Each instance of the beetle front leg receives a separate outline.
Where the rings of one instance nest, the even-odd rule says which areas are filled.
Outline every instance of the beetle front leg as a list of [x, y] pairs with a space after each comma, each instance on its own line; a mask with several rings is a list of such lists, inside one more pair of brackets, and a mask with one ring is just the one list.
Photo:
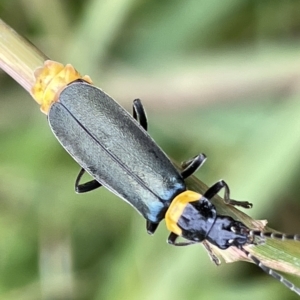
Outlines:
[[246, 208], [251, 208], [253, 205], [247, 201], [239, 201], [231, 199], [230, 198], [230, 191], [229, 187], [225, 181], [224, 180], [220, 180], [212, 186], [204, 193], [204, 197], [208, 199], [209, 200], [213, 198], [216, 194], [218, 194], [221, 189], [224, 188], [224, 202], [229, 205], [238, 206], [240, 206]]
[[221, 264], [221, 260], [214, 254], [213, 250], [210, 246], [208, 242], [205, 239], [202, 243], [208, 254], [212, 262], [214, 262], [217, 266]]
[[193, 241], [185, 242], [176, 242], [176, 241], [179, 236], [176, 234], [172, 232], [169, 236], [167, 240], [168, 243], [175, 246], [186, 246], [194, 244], [198, 243]]

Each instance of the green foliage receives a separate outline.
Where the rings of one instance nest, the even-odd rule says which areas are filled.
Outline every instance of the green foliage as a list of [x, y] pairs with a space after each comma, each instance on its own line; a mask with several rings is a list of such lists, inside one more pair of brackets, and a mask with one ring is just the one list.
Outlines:
[[[52, 59], [72, 64], [82, 73], [90, 75], [97, 86], [101, 87], [130, 110], [131, 102], [135, 97], [141, 97], [148, 112], [150, 132], [166, 152], [178, 162], [202, 151], [209, 157], [207, 161], [197, 176], [209, 186], [222, 177], [230, 185], [233, 198], [253, 202], [255, 207], [248, 212], [254, 219], [269, 219], [271, 227], [281, 231], [300, 232], [299, 213], [300, 118], [299, 85], [300, 64], [299, 21], [300, 2], [296, 1], [169, 1], [98, 0], [82, 1], [3, 1], [0, 5], [0, 16], [18, 32], [28, 38]], [[256, 267], [241, 262], [216, 268], [199, 246], [176, 248], [166, 244], [167, 231], [162, 223], [156, 235], [150, 238], [145, 231], [145, 222], [131, 207], [104, 189], [85, 195], [76, 195], [72, 189], [79, 168], [57, 143], [38, 107], [23, 90], [3, 73], [0, 78], [1, 95], [0, 108], [0, 299], [157, 299], [241, 299], [281, 299], [295, 296]]]

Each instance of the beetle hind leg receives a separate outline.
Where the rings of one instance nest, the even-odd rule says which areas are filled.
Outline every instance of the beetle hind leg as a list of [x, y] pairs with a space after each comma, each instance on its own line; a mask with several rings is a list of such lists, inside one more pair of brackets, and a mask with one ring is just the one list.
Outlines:
[[83, 193], [91, 191], [98, 188], [102, 186], [98, 181], [94, 180], [81, 184], [80, 185], [80, 181], [82, 177], [85, 172], [86, 171], [82, 168], [79, 173], [76, 179], [75, 184], [75, 189], [76, 193]]

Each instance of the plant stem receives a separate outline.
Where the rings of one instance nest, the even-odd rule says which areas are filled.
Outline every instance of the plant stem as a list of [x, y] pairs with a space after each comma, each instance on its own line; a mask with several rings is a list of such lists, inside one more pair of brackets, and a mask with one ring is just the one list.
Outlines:
[[42, 66], [47, 57], [41, 52], [32, 44], [24, 38], [22, 37], [9, 26], [4, 22], [0, 18], [0, 67], [16, 81], [27, 91], [29, 92], [34, 83], [35, 83], [34, 72], [38, 67]]

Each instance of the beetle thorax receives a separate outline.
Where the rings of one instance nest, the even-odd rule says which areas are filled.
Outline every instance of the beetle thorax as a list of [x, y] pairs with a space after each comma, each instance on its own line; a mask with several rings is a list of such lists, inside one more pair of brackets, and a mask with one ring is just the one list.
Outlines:
[[211, 230], [217, 216], [215, 208], [208, 200], [203, 198], [199, 201], [193, 202], [188, 203], [185, 208], [178, 222], [178, 226], [182, 229], [182, 237], [195, 242], [200, 242], [206, 239], [208, 234]]

